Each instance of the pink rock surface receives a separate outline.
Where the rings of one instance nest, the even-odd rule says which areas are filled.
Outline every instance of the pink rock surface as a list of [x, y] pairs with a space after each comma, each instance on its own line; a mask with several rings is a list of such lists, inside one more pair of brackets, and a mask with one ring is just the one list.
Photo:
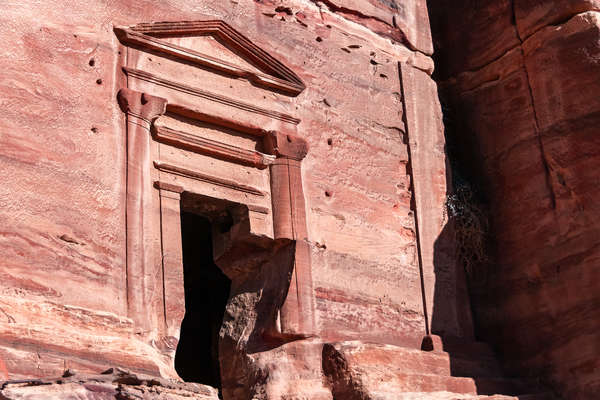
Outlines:
[[[543, 399], [545, 395], [537, 393], [535, 385], [502, 378], [502, 373], [490, 368], [488, 376], [481, 367], [484, 353], [480, 352], [457, 358], [457, 354], [448, 353], [440, 351], [429, 352], [388, 345], [372, 344], [356, 341], [325, 344], [323, 350], [323, 371], [328, 380], [334, 399], [418, 399], [507, 399], [526, 398], [526, 396], [540, 396], [535, 398]], [[519, 394], [518, 397], [504, 396], [497, 393]]]
[[215, 400], [219, 398], [216, 389], [207, 386], [190, 383], [186, 384], [147, 376], [139, 375], [113, 368], [106, 371], [99, 375], [80, 375], [71, 370], [67, 370], [62, 378], [48, 379], [42, 379], [4, 382], [0, 391], [1, 398], [11, 400], [64, 400], [75, 399], [98, 400], [127, 400], [142, 399], [146, 400], [161, 399], [180, 400], [192, 398], [200, 400]]
[[[182, 328], [190, 310], [182, 232], [187, 211], [208, 219], [210, 262], [229, 285], [217, 317], [201, 321], [212, 330], [193, 347], [211, 343], [211, 382], [226, 400], [310, 399], [323, 400], [425, 398], [479, 398], [477, 393], [528, 393], [527, 383], [507, 381], [497, 369], [493, 353], [480, 365], [480, 353], [461, 359], [440, 350], [448, 337], [469, 349], [489, 348], [475, 344], [464, 276], [456, 267], [452, 226], [445, 217], [444, 205], [451, 178], [446, 163], [441, 111], [434, 80], [428, 12], [425, 0], [223, 1], [53, 2], [14, 2], [0, 10], [0, 105], [0, 166], [4, 175], [0, 190], [0, 376], [13, 379], [58, 376], [67, 368], [95, 374], [114, 364], [135, 372], [2, 384], [0, 397], [11, 399], [142, 399], [217, 398], [217, 390], [203, 385], [185, 385], [138, 375], [178, 379], [177, 354]], [[597, 353], [591, 315], [598, 298], [593, 294], [596, 225], [586, 222], [596, 215], [592, 145], [578, 149], [579, 140], [594, 143], [596, 50], [598, 17], [589, 12], [557, 27], [540, 29], [568, 15], [597, 7], [590, 1], [547, 9], [531, 2], [487, 4], [482, 8], [459, 6], [452, 13], [468, 12], [481, 35], [455, 29], [449, 37], [464, 48], [447, 52], [446, 76], [476, 68], [446, 83], [463, 95], [466, 122], [479, 132], [518, 131], [518, 135], [487, 135], [481, 138], [482, 166], [497, 206], [499, 248], [506, 254], [506, 266], [492, 291], [516, 290], [515, 297], [497, 296], [491, 308], [509, 323], [497, 328], [500, 342], [522, 351], [519, 367], [553, 367], [548, 374], [566, 394], [584, 395], [597, 386], [597, 359], [579, 356], [574, 347]], [[561, 270], [567, 284], [553, 278], [558, 261], [575, 259], [586, 278], [578, 282], [575, 267]], [[545, 335], [506, 338], [519, 323], [533, 324]], [[439, 334], [430, 353], [419, 349], [425, 333]], [[550, 238], [542, 258], [522, 244], [542, 242]], [[574, 324], [582, 335], [565, 344], [558, 339]], [[498, 112], [497, 118], [482, 119], [482, 104]], [[574, 70], [588, 78], [556, 81]], [[546, 299], [568, 297], [560, 306]], [[519, 32], [509, 24], [514, 11]], [[212, 294], [210, 284], [194, 289]], [[199, 364], [202, 358], [190, 353], [187, 358]], [[566, 384], [570, 372], [579, 378]], [[528, 281], [536, 290], [524, 291]], [[496, 314], [488, 321], [493, 331]]]
[[[452, 254], [445, 255], [446, 275], [441, 285], [436, 284], [433, 257], [436, 238], [442, 227], [446, 175], [440, 111], [432, 78], [431, 43], [425, 2], [330, 1], [319, 3], [297, 0], [283, 4], [268, 1], [128, 2], [65, 4], [59, 1], [40, 4], [14, 3], [0, 11], [0, 35], [5, 41], [0, 60], [0, 100], [4, 112], [0, 125], [0, 164], [5, 178], [0, 188], [0, 252], [4, 260], [0, 274], [0, 356], [11, 379], [56, 375], [70, 366], [84, 372], [99, 372], [113, 364], [139, 372], [176, 378], [173, 360], [184, 310], [178, 218], [185, 193], [203, 188], [201, 194], [248, 206], [249, 219], [235, 229], [248, 228], [261, 247], [267, 240], [271, 249], [285, 249], [290, 285], [273, 286], [264, 310], [253, 314], [265, 287], [259, 287], [246, 299], [243, 285], [273, 272], [240, 277], [231, 300], [233, 318], [221, 340], [239, 339], [221, 361], [224, 366], [234, 358], [250, 359], [248, 371], [276, 371], [277, 382], [284, 382], [298, 370], [307, 372], [306, 381], [319, 392], [320, 354], [309, 341], [257, 351], [247, 347], [245, 326], [255, 321], [261, 345], [274, 337], [280, 342], [315, 336], [327, 340], [363, 339], [418, 347], [426, 328], [419, 273], [417, 237], [426, 256], [425, 274], [430, 308], [435, 296], [454, 297], [461, 280], [452, 270]], [[244, 37], [229, 41], [204, 34], [155, 36], [168, 52], [125, 38], [117, 27], [137, 26], [137, 33], [144, 32], [145, 23], [161, 21], [224, 21], [259, 48], [249, 55]], [[450, 301], [451, 316], [437, 327], [453, 334], [469, 331], [456, 316], [464, 312], [464, 300]], [[424, 179], [416, 209], [426, 232], [417, 233], [410, 180], [418, 175]], [[183, 47], [225, 61], [217, 67], [199, 68], [197, 53], [180, 54]], [[206, 101], [206, 91], [228, 98], [217, 101]], [[276, 384], [272, 397], [292, 395]], [[405, 97], [411, 96], [410, 116], [404, 116]], [[299, 142], [302, 156], [286, 153]], [[263, 139], [277, 130], [275, 145]], [[193, 131], [205, 141], [192, 140], [185, 134]], [[246, 307], [236, 314], [237, 295]], [[422, 147], [408, 150], [410, 140]], [[273, 69], [265, 72], [264, 58]], [[227, 369], [235, 376], [240, 366]]]
[[514, 10], [519, 34], [523, 39], [528, 37], [539, 30], [549, 25], [558, 25], [565, 22], [573, 16], [577, 14], [589, 11], [596, 11], [600, 10], [600, 3], [596, 0], [583, 0], [563, 1], [559, 0], [547, 1], [542, 2], [533, 0], [520, 0], [515, 2], [515, 8]]
[[[498, 31], [492, 25], [486, 35], [514, 35], [517, 29], [522, 42], [473, 70], [459, 69], [441, 84], [447, 96], [449, 117], [455, 122], [454, 134], [462, 146], [466, 170], [480, 184], [488, 201], [492, 230], [493, 262], [484, 272], [488, 282], [476, 292], [475, 307], [482, 334], [500, 349], [510, 370], [523, 374], [540, 374], [568, 399], [593, 399], [598, 391], [598, 318], [594, 314], [598, 301], [598, 226], [596, 222], [598, 193], [595, 170], [600, 149], [595, 135], [599, 108], [595, 98], [598, 91], [598, 34], [600, 25], [597, 12], [585, 12], [596, 7], [595, 2], [548, 2], [514, 1], [516, 25], [508, 25]], [[462, 46], [445, 41], [444, 54], [463, 54], [467, 63], [480, 59], [482, 52], [465, 51]], [[483, 4], [473, 14], [473, 25], [483, 23], [485, 19], [477, 16], [494, 10]], [[446, 28], [433, 22], [440, 35]]]

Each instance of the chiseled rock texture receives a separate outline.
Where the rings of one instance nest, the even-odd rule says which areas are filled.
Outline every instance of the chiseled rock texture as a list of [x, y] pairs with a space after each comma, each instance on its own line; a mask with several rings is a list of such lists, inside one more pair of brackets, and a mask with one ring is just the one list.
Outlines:
[[[114, 26], [160, 21], [224, 20], [294, 71], [308, 87], [295, 99], [273, 92], [254, 102], [276, 104], [277, 109], [301, 119], [297, 134], [308, 141], [310, 151], [302, 163], [303, 181], [316, 310], [316, 332], [322, 341], [360, 340], [418, 348], [426, 329], [418, 263], [417, 235], [421, 243], [430, 320], [436, 331], [452, 336], [472, 336], [464, 286], [454, 271], [452, 247], [446, 239], [438, 240], [441, 231], [448, 232], [443, 210], [447, 187], [441, 112], [433, 79], [432, 45], [425, 1], [335, 0], [320, 1], [298, 0], [114, 1], [11, 1], [0, 9], [0, 105], [0, 167], [3, 172], [0, 201], [0, 378], [21, 379], [58, 375], [68, 367], [84, 373], [97, 373], [113, 365], [155, 376], [173, 376], [173, 340], [161, 341], [157, 325], [139, 326], [128, 312], [126, 257], [126, 150], [125, 117], [115, 98], [126, 80]], [[272, 393], [260, 393], [261, 398], [290, 398], [296, 390], [288, 379], [297, 370], [307, 390], [321, 386], [321, 349], [306, 341], [254, 352], [247, 360], [256, 374], [249, 386], [275, 382]], [[162, 286], [148, 299], [148, 308], [157, 306]], [[413, 184], [422, 188], [412, 208]], [[414, 165], [410, 165], [409, 141], [414, 145]], [[147, 282], [161, 282], [154, 276], [139, 276]], [[419, 210], [420, 231], [416, 227], [415, 208]], [[409, 138], [408, 125], [417, 136]], [[297, 349], [306, 359], [295, 357]], [[420, 174], [412, 183], [411, 173]]]
[[473, 399], [508, 400], [524, 399], [537, 400], [550, 400], [555, 398], [549, 393], [545, 392], [535, 381], [505, 378], [492, 350], [486, 344], [474, 342], [469, 343], [449, 342], [448, 352], [440, 350], [430, 351], [387, 345], [351, 341], [325, 344], [323, 348], [323, 371], [335, 400], [376, 400], [417, 399]]
[[600, 239], [598, 170], [600, 153], [598, 126], [600, 119], [600, 1], [455, 1], [433, 0], [429, 2], [437, 61], [437, 75], [452, 141], [460, 144], [458, 157], [464, 173], [481, 188], [487, 202], [491, 224], [492, 261], [484, 272], [487, 276], [486, 283], [473, 289], [475, 314], [481, 336], [494, 343], [504, 357], [508, 369], [514, 373], [541, 374], [567, 399], [595, 399], [600, 391], [600, 317], [598, 310], [600, 303]]
[[139, 375], [116, 368], [111, 368], [98, 375], [79, 375], [70, 370], [65, 371], [63, 377], [55, 379], [36, 379], [4, 382], [0, 386], [0, 397], [4, 400], [71, 400], [75, 399], [98, 400], [184, 400], [193, 398], [199, 400], [215, 400], [219, 399], [217, 391], [211, 387], [199, 384], [175, 382], [149, 376]]

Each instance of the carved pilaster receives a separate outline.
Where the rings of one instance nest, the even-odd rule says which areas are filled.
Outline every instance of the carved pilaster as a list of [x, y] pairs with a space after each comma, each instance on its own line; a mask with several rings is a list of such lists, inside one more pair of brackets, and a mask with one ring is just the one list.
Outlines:
[[281, 333], [285, 336], [289, 335], [306, 337], [315, 335], [314, 308], [314, 299], [310, 253], [307, 237], [306, 212], [305, 207], [301, 171], [301, 162], [308, 152], [308, 145], [305, 140], [297, 136], [271, 131], [265, 138], [266, 151], [278, 157], [270, 166], [272, 205], [273, 212], [274, 234], [274, 239], [289, 239], [294, 241], [295, 245], [292, 274], [289, 289], [281, 310], [280, 318], [281, 326]]
[[135, 321], [137, 326], [143, 329], [150, 327], [147, 306], [155, 302], [153, 298], [156, 294], [150, 277], [155, 267], [153, 243], [156, 239], [156, 230], [153, 206], [153, 195], [151, 169], [150, 128], [153, 121], [165, 112], [167, 101], [162, 98], [124, 88], [118, 92], [117, 99], [122, 111], [127, 114], [127, 187], [126, 210], [127, 253], [126, 272], [128, 315]]
[[173, 346], [170, 350], [175, 351], [180, 335], [181, 324], [185, 314], [185, 299], [181, 227], [181, 194], [184, 189], [176, 185], [167, 184], [157, 181], [154, 186], [159, 190], [160, 196], [161, 239], [164, 298], [164, 322], [166, 330], [165, 335]]

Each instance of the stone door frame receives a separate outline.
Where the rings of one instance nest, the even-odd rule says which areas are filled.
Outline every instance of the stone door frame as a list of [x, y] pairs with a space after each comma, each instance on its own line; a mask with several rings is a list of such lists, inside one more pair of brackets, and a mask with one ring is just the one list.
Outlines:
[[[310, 258], [301, 171], [302, 161], [308, 150], [307, 142], [295, 134], [260, 130], [233, 120], [226, 121], [214, 115], [204, 114], [198, 119], [225, 127], [235, 127], [246, 132], [251, 132], [262, 141], [266, 153], [251, 152], [221, 143], [211, 143], [157, 126], [153, 123], [169, 109], [181, 112], [181, 106], [170, 107], [166, 99], [126, 88], [119, 90], [117, 98], [122, 111], [126, 113], [127, 139], [127, 189], [126, 198], [127, 260], [126, 277], [128, 313], [140, 329], [151, 329], [156, 316], [148, 315], [148, 298], [143, 295], [149, 291], [145, 288], [148, 265], [160, 259], [163, 285], [162, 308], [163, 326], [157, 338], [165, 353], [174, 353], [179, 335], [179, 330], [185, 311], [183, 304], [184, 295], [180, 214], [181, 194], [186, 191], [194, 192], [188, 188], [170, 183], [169, 176], [184, 176], [213, 185], [264, 196], [259, 189], [161, 162], [152, 158], [152, 147], [159, 142], [166, 142], [181, 148], [269, 170], [270, 182], [271, 210], [248, 203], [249, 217], [248, 235], [264, 236], [264, 232], [253, 232], [253, 218], [259, 214], [272, 218], [272, 240], [287, 239], [295, 242], [294, 266], [289, 287], [302, 290], [289, 290], [280, 311], [278, 330], [282, 337], [307, 337], [315, 335], [314, 306]], [[225, 196], [214, 199], [229, 200]]]

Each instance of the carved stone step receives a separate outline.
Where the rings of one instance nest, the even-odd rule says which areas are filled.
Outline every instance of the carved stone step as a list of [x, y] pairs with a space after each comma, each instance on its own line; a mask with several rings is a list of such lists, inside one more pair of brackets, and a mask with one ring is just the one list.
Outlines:
[[[541, 392], [540, 387], [535, 381], [504, 378], [499, 365], [495, 359], [490, 357], [494, 354], [487, 345], [478, 343], [470, 346], [463, 346], [468, 352], [464, 351], [461, 356], [466, 357], [469, 352], [481, 351], [487, 354], [481, 361], [476, 355], [471, 358], [457, 358], [444, 352], [429, 352], [386, 345], [368, 344], [360, 342], [341, 342], [324, 345], [323, 356], [323, 369], [332, 386], [334, 399], [356, 398], [375, 399], [396, 399], [399, 393], [449, 393], [457, 397], [446, 398], [476, 398], [481, 395], [506, 396]], [[454, 376], [458, 371], [468, 376]]]
[[[333, 345], [347, 357], [351, 358], [353, 363], [365, 367], [410, 374], [428, 374], [459, 377], [500, 377], [504, 375], [502, 368], [489, 347], [482, 358], [475, 354], [471, 355], [464, 353], [455, 355], [444, 352], [429, 352], [408, 348], [386, 345], [365, 344], [358, 342], [344, 342]], [[474, 348], [486, 348], [477, 344]]]
[[405, 393], [379, 392], [372, 393], [368, 400], [555, 400], [555, 397], [545, 397], [545, 394], [536, 394], [514, 397], [516, 396], [494, 395], [490, 396], [486, 395], [476, 395], [460, 394], [443, 391], [437, 392], [409, 392]]
[[458, 357], [451, 355], [449, 357], [451, 375], [461, 377], [495, 377], [504, 376], [503, 370], [499, 362], [495, 358], [481, 357], [482, 358], [474, 357], [465, 358], [466, 356], [462, 355]]
[[495, 395], [493, 396], [460, 394], [444, 391], [439, 391], [437, 392], [422, 392], [392, 393], [374, 393], [372, 397], [368, 400], [521, 400], [512, 396]]
[[451, 375], [449, 354], [442, 352], [427, 352], [416, 349], [402, 347], [389, 345], [364, 343], [359, 341], [349, 341], [324, 345], [323, 355], [325, 364], [325, 358], [330, 357], [331, 362], [333, 357], [342, 356], [352, 365], [362, 368], [366, 368], [373, 371], [414, 374], [431, 374], [445, 376]]

